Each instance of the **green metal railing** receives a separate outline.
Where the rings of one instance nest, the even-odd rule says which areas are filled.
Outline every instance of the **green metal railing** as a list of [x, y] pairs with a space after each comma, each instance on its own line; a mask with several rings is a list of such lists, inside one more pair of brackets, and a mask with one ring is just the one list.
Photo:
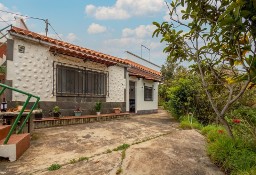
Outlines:
[[13, 132], [16, 128], [19, 121], [30, 100], [32, 97], [36, 98], [36, 102], [33, 105], [31, 109], [27, 115], [24, 121], [19, 129], [17, 133], [19, 134], [21, 133], [33, 110], [34, 110], [38, 103], [40, 99], [40, 97], [36, 96], [26, 92], [20, 90], [0, 83], [0, 87], [2, 87], [2, 89], [0, 91], [0, 95], [2, 95], [5, 90], [8, 89], [15, 91], [28, 96], [20, 112], [16, 118], [6, 138], [4, 142], [4, 144], [7, 144]]

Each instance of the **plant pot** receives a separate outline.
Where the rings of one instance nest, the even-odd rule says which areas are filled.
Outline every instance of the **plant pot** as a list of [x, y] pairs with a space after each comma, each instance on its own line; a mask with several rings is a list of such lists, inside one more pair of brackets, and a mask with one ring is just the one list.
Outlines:
[[37, 113], [33, 116], [35, 116], [35, 120], [42, 120], [43, 116], [42, 113]]
[[116, 114], [120, 114], [121, 110], [120, 108], [113, 108], [114, 110], [115, 115]]
[[60, 113], [53, 113], [53, 117], [55, 118], [59, 118], [60, 117]]
[[81, 116], [82, 112], [83, 111], [74, 111], [75, 116]]
[[96, 112], [96, 114], [98, 117], [101, 113], [100, 112]]

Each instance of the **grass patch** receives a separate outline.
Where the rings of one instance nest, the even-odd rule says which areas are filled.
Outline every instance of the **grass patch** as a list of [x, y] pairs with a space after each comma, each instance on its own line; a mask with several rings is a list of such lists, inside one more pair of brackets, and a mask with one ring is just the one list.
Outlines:
[[117, 175], [122, 173], [123, 169], [122, 171], [122, 168], [118, 168], [116, 172]]
[[32, 141], [40, 139], [39, 138], [39, 134], [35, 133], [33, 133], [31, 139]]
[[111, 153], [112, 151], [113, 150], [107, 149], [106, 153]]
[[49, 167], [48, 168], [49, 171], [53, 171], [57, 170], [61, 168], [61, 165], [57, 164], [53, 164]]
[[238, 138], [233, 139], [229, 137], [223, 128], [219, 126], [214, 125], [210, 125], [203, 128], [202, 131], [203, 134], [206, 135], [208, 142], [207, 148], [207, 152], [213, 162], [222, 168], [227, 174], [236, 175], [244, 174], [245, 175], [251, 175], [256, 174], [256, 146], [250, 143]]
[[124, 144], [119, 146], [118, 147], [113, 149], [113, 151], [125, 150], [126, 149], [130, 147], [130, 145], [128, 144]]
[[202, 127], [202, 125], [194, 118], [192, 118], [192, 122], [188, 116], [185, 116], [181, 118], [180, 124], [180, 128], [185, 129], [199, 129], [199, 131]]
[[215, 131], [218, 132], [219, 131], [220, 133], [222, 129], [224, 133], [225, 131], [224, 127], [216, 125], [208, 125], [204, 127], [201, 129], [201, 132], [202, 134], [207, 136], [209, 132]]
[[126, 155], [126, 150], [123, 150], [122, 153], [122, 158], [121, 156], [122, 160], [125, 159]]
[[85, 160], [88, 161], [90, 159], [87, 157], [80, 157], [78, 160], [78, 162], [85, 161]]
[[72, 159], [68, 162], [71, 164], [77, 163], [77, 160], [76, 159]]

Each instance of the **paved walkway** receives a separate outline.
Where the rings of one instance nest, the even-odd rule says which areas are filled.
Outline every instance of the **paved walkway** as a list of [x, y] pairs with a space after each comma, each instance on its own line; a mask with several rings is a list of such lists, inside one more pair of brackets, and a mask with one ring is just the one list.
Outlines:
[[[178, 124], [164, 111], [159, 111], [159, 114], [133, 116], [126, 120], [118, 120], [102, 122], [43, 129], [37, 129], [33, 137], [31, 146], [19, 160], [15, 162], [0, 161], [0, 174], [60, 174], [75, 175], [80, 174], [97, 175], [114, 174], [119, 173], [129, 175], [186, 175], [214, 175], [223, 174], [215, 165], [211, 163], [205, 152], [205, 138], [195, 130], [182, 130], [178, 129]], [[110, 151], [125, 143], [131, 146], [125, 151]], [[62, 165], [61, 169], [54, 171], [48, 171], [47, 168], [54, 163]], [[76, 161], [83, 157], [90, 157], [88, 161]]]

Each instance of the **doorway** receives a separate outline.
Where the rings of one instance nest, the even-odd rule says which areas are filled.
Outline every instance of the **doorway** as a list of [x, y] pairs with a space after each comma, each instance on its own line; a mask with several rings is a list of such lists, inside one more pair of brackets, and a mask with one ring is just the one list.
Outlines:
[[131, 81], [129, 81], [129, 112], [135, 113], [135, 101], [136, 103], [135, 96], [135, 82]]

